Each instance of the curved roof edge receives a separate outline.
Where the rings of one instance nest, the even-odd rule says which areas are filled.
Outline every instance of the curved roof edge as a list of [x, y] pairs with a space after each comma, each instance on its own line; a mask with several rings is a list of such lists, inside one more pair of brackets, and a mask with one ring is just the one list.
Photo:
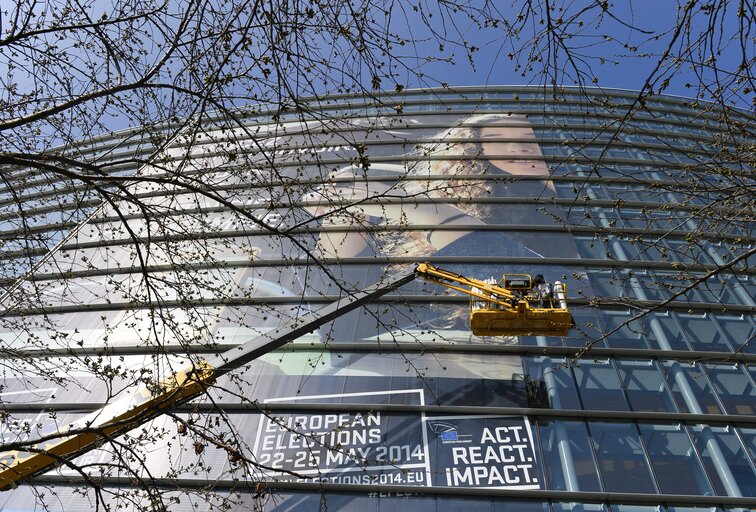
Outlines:
[[[555, 87], [538, 85], [485, 85], [477, 86], [469, 85], [457, 86], [449, 85], [445, 87], [413, 88], [404, 89], [400, 92], [392, 91], [378, 91], [374, 94], [362, 94], [358, 93], [325, 95], [318, 97], [303, 97], [302, 101], [346, 98], [371, 97], [378, 98], [382, 96], [388, 97], [432, 93], [457, 93], [462, 94], [466, 92], [510, 92], [539, 91], [544, 92], [553, 91]], [[561, 93], [579, 93], [594, 96], [637, 98], [640, 92], [637, 90], [612, 87], [590, 86], [559, 86], [555, 89]], [[689, 102], [710, 106], [715, 109], [721, 109], [722, 106], [713, 102], [680, 95], [668, 94], [654, 94], [646, 98], [660, 101], [688, 106]], [[739, 114], [753, 118], [756, 122], [756, 113], [736, 106], [727, 106]]]

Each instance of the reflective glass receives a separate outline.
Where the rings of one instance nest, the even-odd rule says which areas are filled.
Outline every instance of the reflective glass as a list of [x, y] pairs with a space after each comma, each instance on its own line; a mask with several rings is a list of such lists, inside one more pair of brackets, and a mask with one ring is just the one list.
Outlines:
[[602, 347], [606, 346], [605, 340], [597, 341], [603, 336], [602, 332], [600, 316], [604, 313], [599, 310], [591, 308], [573, 308], [571, 312], [575, 323], [575, 328], [571, 330], [568, 336], [564, 338], [565, 344], [570, 347], [581, 347], [589, 344]]
[[645, 246], [633, 240], [615, 239], [611, 245], [613, 255], [615, 259], [630, 261], [643, 261], [647, 259], [645, 251]]
[[715, 390], [728, 412], [732, 414], [747, 415], [752, 415], [756, 413], [756, 390], [750, 377], [744, 369], [736, 366], [720, 365], [705, 365], [706, 370]]
[[729, 352], [731, 349], [724, 334], [720, 331], [713, 319], [711, 314], [694, 315], [685, 313], [679, 313], [677, 317], [685, 334], [686, 334], [693, 350]]
[[619, 297], [624, 295], [624, 291], [622, 285], [622, 281], [611, 271], [600, 269], [589, 269], [588, 272], [590, 283], [596, 295], [600, 297]]
[[740, 428], [739, 431], [744, 442], [747, 450], [751, 458], [752, 462], [756, 465], [756, 429], [752, 428]]
[[601, 491], [596, 467], [590, 443], [584, 423], [580, 422], [556, 421], [539, 421], [540, 438], [545, 470], [549, 489], [556, 490], [583, 491]]
[[607, 512], [607, 505], [603, 504], [583, 503], [566, 503], [552, 502], [552, 508], [554, 512]]
[[634, 279], [632, 283], [634, 292], [633, 296], [637, 298], [641, 298], [641, 293], [644, 300], [664, 300], [670, 297], [670, 293], [671, 285], [663, 280], [659, 280], [653, 272], [649, 271], [643, 272], [634, 272]]
[[625, 423], [608, 423], [588, 422], [589, 431], [594, 447], [605, 491], [618, 492], [652, 493], [656, 491], [640, 438], [634, 425]]
[[745, 496], [756, 496], [756, 470], [753, 463], [731, 427], [715, 427], [698, 425], [689, 428], [693, 440], [701, 456], [709, 477], [718, 495], [732, 495], [732, 491], [728, 493], [728, 488]]
[[592, 237], [576, 236], [575, 239], [578, 250], [581, 258], [606, 259], [607, 252], [600, 240]]
[[662, 493], [675, 494], [711, 494], [712, 490], [701, 465], [694, 453], [686, 431], [678, 425], [658, 425], [640, 424], [639, 427], [642, 434], [656, 479]]
[[610, 361], [590, 361], [582, 360], [574, 368], [574, 373], [583, 405], [585, 409], [611, 410], [630, 410], [626, 399], [616, 371]]
[[604, 323], [604, 332], [607, 337], [608, 346], [615, 348], [648, 348], [648, 344], [642, 330], [642, 326], [638, 320], [631, 320], [633, 313], [608, 310], [602, 312], [602, 319]]
[[652, 313], [646, 317], [647, 327], [645, 331], [648, 335], [652, 348], [664, 350], [690, 350], [685, 340], [680, 327], [674, 316], [670, 311], [666, 313]]
[[611, 504], [610, 507], [613, 512], [664, 512], [664, 508], [660, 505], [656, 506], [650, 505], [640, 505], [632, 504], [634, 505], [622, 504]]
[[560, 409], [581, 409], [580, 403], [571, 368], [561, 366], [565, 364], [565, 359], [544, 357], [527, 357], [527, 364], [528, 374], [530, 381], [530, 395], [535, 395], [535, 404], [530, 406]]
[[[493, 499], [493, 512], [549, 512], [550, 510], [547, 502], [532, 501], [514, 500], [500, 497]], [[445, 500], [442, 496], [437, 498], [439, 512], [446, 509], [445, 506]], [[465, 512], [467, 509], [463, 507], [458, 509], [461, 512]], [[387, 512], [393, 512], [393, 510], [387, 510]]]
[[752, 320], [748, 315], [728, 315], [720, 314], [714, 316], [717, 322], [728, 337], [734, 350], [752, 354], [756, 352], [756, 329]]
[[[527, 407], [531, 404], [520, 357], [467, 353], [395, 353], [301, 350], [280, 350], [266, 355], [253, 362], [250, 369], [238, 374], [245, 383], [244, 392], [252, 400], [286, 397], [318, 396], [330, 397], [321, 400], [327, 403], [373, 403], [380, 402], [422, 404], [495, 406], [500, 407]], [[390, 390], [402, 391], [391, 395]]]
[[663, 361], [661, 365], [662, 370], [670, 389], [681, 412], [712, 414], [719, 414], [723, 412], [704, 373], [699, 365], [692, 366], [675, 361]]
[[725, 276], [708, 279], [707, 282], [698, 287], [697, 290], [704, 302], [728, 304], [740, 304], [741, 300], [733, 289], [733, 285], [737, 286], [736, 281], [729, 279]]
[[626, 393], [632, 409], [636, 411], [646, 411], [677, 412], [675, 405], [664, 381], [663, 377], [654, 361], [636, 361], [616, 359], [615, 363], [618, 369], [623, 387]]
[[681, 506], [675, 506], [667, 505], [667, 512], [717, 512], [723, 510], [716, 507], [703, 507]]
[[[738, 299], [736, 303], [753, 307], [756, 296], [756, 285], [752, 276], [746, 275], [738, 275], [736, 276], [726, 276], [727, 283], [737, 296]], [[747, 251], [750, 247], [742, 248], [738, 254], [741, 254]]]

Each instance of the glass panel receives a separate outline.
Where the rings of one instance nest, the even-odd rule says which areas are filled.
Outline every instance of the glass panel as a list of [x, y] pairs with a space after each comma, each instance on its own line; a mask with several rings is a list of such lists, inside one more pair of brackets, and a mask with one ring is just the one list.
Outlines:
[[753, 464], [756, 465], [756, 429], [746, 428], [741, 428], [740, 432], [751, 458]]
[[[60, 486], [53, 491], [49, 488], [38, 485], [32, 486], [23, 485], [13, 490], [5, 491], [0, 499], [0, 505], [3, 511], [12, 512], [32, 511], [69, 512], [91, 512], [103, 510], [147, 510], [156, 508], [180, 512], [203, 512], [208, 510], [208, 505], [192, 493], [167, 491], [157, 494], [153, 492], [148, 496], [136, 486], [125, 493], [123, 489], [107, 488], [96, 489], [82, 485], [76, 488]], [[187, 494], [192, 495], [190, 500]]]
[[[631, 313], [615, 311], [602, 311], [602, 319], [605, 325], [604, 329], [604, 333], [612, 333], [607, 335], [607, 340], [610, 347], [617, 348], [648, 348], [648, 344], [642, 334], [642, 328], [638, 321], [630, 321]], [[629, 322], [625, 325], [621, 325], [627, 322]]]
[[663, 509], [661, 505], [656, 506], [650, 505], [638, 505], [616, 504], [612, 504], [611, 507], [612, 512], [663, 512]]
[[756, 353], [756, 342], [752, 340], [756, 338], [756, 330], [753, 323], [750, 318], [744, 315], [737, 316], [733, 315], [716, 315], [715, 317], [722, 329], [730, 339], [731, 343], [735, 350], [739, 351], [741, 350], [746, 353]]
[[683, 330], [687, 335], [691, 345], [694, 350], [707, 351], [717, 351], [730, 352], [731, 348], [723, 334], [718, 329], [710, 314], [699, 315], [677, 314], [678, 318]]
[[688, 435], [679, 425], [653, 425], [641, 424], [639, 425], [658, 484], [662, 493], [677, 494], [711, 494], [712, 490], [703, 470], [694, 452]]
[[681, 328], [676, 320], [671, 313], [653, 313], [647, 317], [647, 331], [652, 348], [667, 350], [690, 350], [683, 337]]
[[701, 507], [679, 506], [667, 506], [667, 511], [670, 512], [722, 512], [718, 507]]
[[714, 427], [698, 425], [689, 428], [696, 447], [701, 455], [705, 467], [718, 495], [728, 495], [726, 481], [732, 476], [734, 482], [729, 485], [736, 488], [744, 496], [756, 496], [756, 474], [754, 467], [745, 450], [730, 427]]
[[681, 412], [712, 414], [721, 414], [722, 411], [705, 375], [701, 370], [699, 365], [694, 366], [684, 365], [676, 361], [665, 361], [660, 365], [677, 404]]
[[[414, 494], [390, 492], [365, 492], [358, 494], [289, 492], [291, 493], [276, 493], [268, 499], [263, 510], [267, 512], [301, 511], [306, 512], [346, 511], [361, 512], [394, 512], [403, 510], [428, 512], [443, 511], [472, 512], [549, 512], [548, 502], [516, 500], [507, 498], [428, 496]], [[227, 510], [235, 512], [258, 510], [259, 505], [249, 495], [243, 495]]]
[[607, 259], [607, 252], [601, 241], [592, 237], [576, 236], [575, 238], [575, 242], [578, 248], [578, 251], [581, 258], [600, 259]]
[[647, 271], [646, 273], [636, 272], [635, 276], [640, 286], [648, 300], [664, 300], [669, 298], [672, 292], [676, 291], [680, 285], [676, 283], [674, 278], [669, 275], [664, 273]]
[[573, 502], [571, 503], [552, 503], [553, 512], [606, 512], [608, 507], [604, 504], [577, 503]]
[[614, 249], [615, 257], [619, 256], [618, 252], [621, 250], [624, 256], [628, 261], [641, 260], [646, 260], [645, 252], [641, 252], [645, 247], [644, 245], [640, 244], [633, 240], [622, 239], [618, 239], [613, 242], [612, 247]]
[[[494, 507], [492, 512], [549, 512], [549, 507], [547, 502], [529, 501], [514, 500], [506, 498], [494, 498], [493, 503]], [[438, 496], [439, 505], [439, 510], [446, 510], [445, 501], [444, 497]], [[459, 512], [466, 512], [468, 509], [460, 507]], [[415, 508], [412, 510], [421, 510], [416, 508]], [[393, 510], [388, 510], [388, 512], [393, 512]]]
[[611, 492], [655, 493], [656, 491], [639, 436], [634, 425], [617, 423], [596, 423], [590, 422], [589, 427], [605, 490]]
[[[250, 399], [331, 395], [319, 401], [330, 403], [374, 403], [390, 399], [391, 403], [403, 403], [410, 399], [416, 405], [419, 393], [423, 393], [426, 402], [448, 405], [479, 405], [509, 407], [528, 407], [528, 397], [520, 356], [494, 356], [490, 354], [441, 354], [345, 352], [306, 350], [283, 350], [270, 353], [251, 363], [251, 368], [237, 374], [246, 381], [244, 391]], [[401, 390], [407, 393], [384, 394], [389, 390]]]
[[653, 361], [642, 361], [614, 360], [619, 372], [623, 387], [633, 410], [642, 411], [678, 412], [667, 389], [661, 374]]
[[620, 281], [615, 273], [606, 270], [596, 269], [589, 269], [588, 272], [590, 283], [596, 296], [601, 297], [619, 297], [624, 295], [624, 293]]
[[531, 407], [542, 407], [560, 409], [581, 409], [580, 403], [572, 373], [571, 368], [559, 367], [566, 361], [562, 359], [556, 359], [545, 357], [528, 357], [527, 362], [528, 372], [530, 380], [530, 394], [537, 397], [531, 401]]
[[678, 261], [689, 263], [701, 263], [710, 264], [712, 263], [710, 259], [698, 246], [693, 243], [684, 242], [676, 240], [665, 240], [666, 244], [670, 247], [669, 253], [671, 257]]
[[575, 375], [583, 405], [585, 409], [615, 410], [630, 410], [626, 400], [616, 372], [612, 364], [608, 361], [589, 361], [581, 360], [574, 370]]
[[539, 422], [540, 435], [544, 464], [548, 482], [548, 488], [552, 490], [587, 491], [601, 491], [596, 467], [590, 445], [585, 426], [582, 422], [550, 421]]
[[593, 341], [601, 338], [601, 323], [599, 319], [599, 314], [602, 314], [598, 310], [584, 309], [580, 309], [572, 308], [572, 314], [576, 328], [571, 330], [569, 336], [564, 339], [566, 345], [572, 347], [581, 347], [593, 342], [595, 346], [606, 347], [606, 341], [601, 341], [596, 343]]
[[739, 304], [741, 301], [733, 291], [729, 283], [733, 282], [723, 276], [722, 277], [709, 279], [698, 288], [698, 289], [705, 301], [714, 303], [731, 304]]
[[712, 382], [714, 387], [726, 409], [728, 413], [743, 415], [751, 415], [756, 414], [756, 392], [749, 376], [742, 368], [738, 367], [719, 365], [706, 365], [707, 372]]
[[[756, 287], [751, 276], [747, 275], [738, 275], [736, 276], [727, 276], [726, 278], [729, 285], [737, 294], [738, 298], [735, 303], [751, 306], [753, 307], [754, 301], [754, 297], [756, 297]], [[739, 254], [746, 251], [751, 247], [744, 247], [739, 250]]]

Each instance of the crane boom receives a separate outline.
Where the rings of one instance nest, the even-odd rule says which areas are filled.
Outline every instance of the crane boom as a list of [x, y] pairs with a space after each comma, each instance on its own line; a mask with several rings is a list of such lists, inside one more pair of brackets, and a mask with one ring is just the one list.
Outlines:
[[566, 336], [574, 323], [573, 319], [567, 307], [565, 286], [559, 282], [555, 283], [550, 296], [534, 295], [531, 290], [531, 279], [529, 275], [504, 276], [498, 283], [480, 280], [460, 275], [434, 266], [428, 263], [420, 263], [415, 271], [425, 279], [471, 296], [470, 309], [470, 322], [472, 333], [478, 336], [508, 336], [527, 335]]
[[239, 346], [229, 350], [209, 361], [201, 360], [186, 368], [181, 369], [158, 384], [152, 386], [142, 385], [118, 400], [68, 425], [59, 426], [33, 446], [0, 454], [0, 490], [7, 490], [24, 480], [45, 472], [94, 448], [106, 441], [130, 430], [202, 394], [221, 376], [275, 349], [316, 329], [327, 322], [347, 313], [413, 280], [417, 275], [414, 268], [383, 279], [362, 291], [346, 295], [329, 305], [290, 321], [273, 334], [262, 335]]
[[27, 479], [65, 463], [95, 447], [199, 396], [215, 383], [218, 377], [316, 329], [327, 322], [335, 319], [419, 277], [467, 294], [471, 296], [471, 327], [474, 335], [514, 335], [521, 334], [566, 335], [572, 322], [563, 294], [560, 299], [563, 308], [536, 308], [531, 306], [532, 297], [519, 293], [508, 286], [505, 278], [502, 286], [459, 275], [422, 262], [416, 267], [390, 276], [359, 292], [349, 294], [318, 310], [293, 319], [273, 334], [265, 334], [227, 351], [208, 361], [202, 359], [176, 372], [155, 385], [142, 384], [118, 400], [68, 425], [55, 425], [50, 435], [41, 436], [38, 443], [0, 454], [0, 490], [6, 490]]

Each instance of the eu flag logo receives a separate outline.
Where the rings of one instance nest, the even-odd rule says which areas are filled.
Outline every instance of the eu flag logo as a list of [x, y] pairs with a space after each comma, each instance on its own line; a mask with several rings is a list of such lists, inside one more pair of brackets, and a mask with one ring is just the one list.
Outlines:
[[458, 439], [458, 435], [457, 431], [447, 431], [441, 433], [441, 440], [444, 441], [457, 441]]

